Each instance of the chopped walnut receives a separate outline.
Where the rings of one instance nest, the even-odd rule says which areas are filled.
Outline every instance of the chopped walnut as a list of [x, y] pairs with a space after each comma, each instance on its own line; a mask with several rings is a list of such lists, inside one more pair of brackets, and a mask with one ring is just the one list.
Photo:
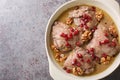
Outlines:
[[58, 52], [60, 51], [56, 48], [54, 48], [54, 52]]
[[80, 67], [77, 67], [78, 76], [79, 75], [83, 75], [84, 72], [83, 71]]
[[66, 23], [67, 24], [69, 25], [72, 24], [73, 20], [72, 18], [67, 18]]
[[51, 49], [55, 52], [56, 52], [56, 53], [60, 51], [53, 45], [51, 45]]
[[56, 53], [55, 57], [56, 59], [56, 61], [61, 62], [62, 62], [67, 59], [67, 56], [63, 55], [65, 54]]
[[60, 58], [60, 62], [62, 62], [66, 60], [67, 59], [66, 55], [65, 57]]
[[109, 64], [109, 63], [111, 59], [111, 57], [109, 56], [105, 57], [103, 57], [101, 58], [100, 63], [105, 64]]
[[55, 58], [60, 58], [60, 53], [56, 53]]
[[72, 71], [74, 75], [78, 75], [76, 68], [74, 67], [72, 70]]
[[102, 57], [100, 61], [102, 63], [106, 61], [105, 57]]
[[51, 45], [51, 49], [55, 49], [55, 46], [53, 45]]
[[72, 70], [73, 74], [76, 75], [80, 75], [78, 76], [83, 75], [83, 70], [79, 67], [74, 67]]
[[103, 17], [104, 15], [102, 10], [98, 10], [98, 12], [97, 10], [95, 14], [97, 19], [99, 22]]
[[110, 34], [115, 37], [117, 37], [117, 32], [115, 26], [110, 26], [109, 29]]
[[92, 32], [87, 30], [82, 34], [81, 39], [83, 42], [86, 42], [92, 38]]

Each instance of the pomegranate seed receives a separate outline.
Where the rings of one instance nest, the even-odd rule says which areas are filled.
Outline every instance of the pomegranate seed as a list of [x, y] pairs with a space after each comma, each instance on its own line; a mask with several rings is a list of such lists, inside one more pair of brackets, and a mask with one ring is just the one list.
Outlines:
[[108, 37], [108, 33], [103, 34], [107, 37]]
[[84, 19], [91, 20], [91, 17], [89, 15], [85, 14], [83, 16]]
[[109, 40], [107, 38], [105, 41], [104, 39], [104, 44], [109, 43]]
[[100, 40], [99, 43], [100, 47], [102, 44]]
[[82, 62], [84, 62], [84, 59], [81, 59]]
[[102, 57], [105, 57], [106, 59], [107, 56], [105, 52], [104, 54], [103, 52]]
[[90, 52], [94, 52], [94, 48], [90, 48], [89, 52], [90, 50]]
[[83, 23], [82, 25], [81, 23], [80, 27], [84, 27]]
[[68, 69], [66, 68], [68, 67], [63, 67], [64, 70]]
[[63, 33], [60, 34], [61, 37], [65, 37], [65, 34]]
[[74, 32], [74, 30], [71, 26], [70, 31], [73, 32]]
[[96, 57], [94, 53], [91, 54], [93, 59], [97, 58]]
[[79, 42], [80, 41], [76, 42], [76, 46], [80, 46], [82, 44]]
[[78, 59], [79, 58], [83, 58], [82, 54], [78, 53], [80, 54], [77, 54]]
[[76, 64], [79, 68], [81, 66], [80, 62], [79, 62]]
[[76, 29], [74, 32], [74, 35], [78, 35], [79, 33], [78, 29], [77, 31]]
[[63, 33], [59, 36], [63, 37], [67, 37], [67, 34]]
[[86, 23], [90, 21], [87, 19], [84, 20], [85, 24]]
[[112, 41], [111, 44], [112, 47], [116, 47], [116, 43]]
[[98, 61], [100, 60], [99, 57], [95, 56], [95, 60]]
[[71, 46], [67, 41], [66, 45], [67, 47], [71, 47]]
[[69, 34], [68, 38], [71, 39], [73, 38], [73, 34], [71, 32], [70, 35]]
[[90, 28], [86, 25], [85, 24], [85, 29], [89, 29]]
[[90, 63], [91, 62], [89, 58], [87, 61], [87, 63]]
[[65, 37], [65, 39], [67, 42], [69, 38], [67, 37], [69, 36]]
[[72, 61], [72, 65], [75, 65], [77, 63], [77, 59], [75, 59]]
[[71, 70], [69, 69], [66, 70], [67, 73], [71, 73]]
[[94, 30], [97, 30], [97, 27], [95, 25]]
[[84, 13], [83, 18], [87, 19], [85, 18], [88, 18], [88, 16], [89, 15], [85, 14]]

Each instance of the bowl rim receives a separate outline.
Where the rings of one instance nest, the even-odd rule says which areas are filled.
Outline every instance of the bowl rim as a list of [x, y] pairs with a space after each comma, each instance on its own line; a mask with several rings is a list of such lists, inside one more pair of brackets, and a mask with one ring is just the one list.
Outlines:
[[[48, 43], [48, 40], [47, 42], [48, 36], [47, 38], [48, 34], [47, 36], [48, 32], [48, 29], [51, 21], [55, 14], [62, 8], [70, 3], [75, 2], [73, 1], [78, 1], [76, 0], [73, 0], [66, 2], [63, 4], [58, 8], [57, 7], [57, 11], [56, 9], [55, 11], [50, 18], [47, 24], [46, 30], [45, 33], [45, 46], [47, 54], [47, 57], [50, 65], [50, 61], [54, 67], [55, 66], [58, 70], [58, 68], [55, 63], [58, 63], [56, 62], [54, 63], [52, 59], [52, 57], [50, 57], [50, 52], [48, 50], [48, 45], [47, 47]], [[95, 78], [97, 79], [101, 79], [109, 75], [119, 66], [120, 62], [116, 62], [116, 65], [117, 66], [113, 66], [111, 69], [113, 70], [109, 71], [111, 70], [107, 71], [106, 70], [108, 69], [109, 69], [108, 67], [105, 71], [101, 72], [102, 73], [106, 71], [105, 75]], [[115, 61], [110, 65], [110, 66], [114, 65], [112, 64], [115, 63]], [[111, 8], [114, 12], [115, 10]], [[119, 31], [120, 33], [120, 29], [118, 29]], [[60, 72], [65, 73], [63, 71]], [[120, 19], [120, 16], [118, 16], [119, 17]], [[92, 75], [95, 76], [97, 75]], [[91, 0], [89, 0], [89, 1], [90, 1]], [[95, 1], [96, 0], [94, 0], [94, 1]], [[114, 22], [115, 22], [115, 21], [114, 20]], [[59, 68], [59, 70], [60, 70], [60, 69]], [[99, 73], [99, 74], [100, 74], [101, 73]], [[69, 75], [68, 74], [68, 76], [69, 76]], [[89, 77], [90, 77], [90, 76], [89, 75]], [[85, 78], [85, 77], [84, 76], [84, 78]]]

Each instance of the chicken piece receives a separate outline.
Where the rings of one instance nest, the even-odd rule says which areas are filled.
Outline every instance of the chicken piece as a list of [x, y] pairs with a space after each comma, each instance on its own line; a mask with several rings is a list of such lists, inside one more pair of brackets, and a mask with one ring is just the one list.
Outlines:
[[86, 6], [81, 6], [80, 8], [69, 13], [69, 17], [72, 17], [74, 20], [75, 25], [80, 26], [81, 26], [81, 25], [85, 27], [86, 30], [86, 27], [90, 28], [90, 29], [94, 27], [98, 24], [98, 21], [95, 16], [95, 11], [91, 9], [94, 7]]
[[95, 64], [91, 55], [86, 53], [87, 52], [83, 49], [78, 47], [76, 47], [73, 51], [68, 57], [64, 64], [64, 67], [68, 68], [66, 69], [71, 69], [75, 67], [80, 67], [81, 70], [82, 68], [83, 74], [88, 74], [92, 73], [95, 69]]
[[69, 17], [77, 18], [82, 16], [84, 12], [88, 11], [89, 10], [91, 9], [87, 6], [81, 6], [80, 8], [69, 13]]
[[68, 28], [70, 27], [60, 22], [55, 22], [53, 26], [52, 35], [53, 43], [56, 48], [62, 51], [69, 51], [70, 49], [71, 48], [67, 48], [65, 45], [66, 43], [65, 39], [60, 36], [64, 31], [64, 34], [68, 34], [69, 33]]
[[[117, 39], [115, 39], [109, 40], [111, 39], [104, 34], [107, 32], [107, 28], [102, 24], [100, 23], [97, 28], [97, 29], [94, 33], [93, 38], [90, 42], [86, 47], [88, 48], [86, 49], [94, 48], [95, 52], [95, 55], [100, 58], [104, 56], [105, 55], [107, 55], [111, 57], [113, 56], [119, 51], [120, 47]], [[109, 33], [108, 34], [109, 36]]]
[[[77, 42], [78, 42], [79, 38], [80, 37], [76, 37], [82, 33], [78, 32], [81, 31], [74, 28], [70, 27], [67, 25], [61, 22], [56, 22], [53, 26], [52, 35], [53, 43], [55, 47], [59, 50], [63, 52], [69, 51], [75, 47]], [[77, 45], [79, 45], [78, 43]]]

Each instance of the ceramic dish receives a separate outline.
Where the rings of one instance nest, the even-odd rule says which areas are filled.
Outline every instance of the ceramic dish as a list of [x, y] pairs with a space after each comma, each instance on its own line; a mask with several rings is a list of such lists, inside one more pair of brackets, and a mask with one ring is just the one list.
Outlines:
[[45, 45], [47, 53], [49, 64], [50, 75], [56, 80], [95, 80], [103, 78], [109, 75], [110, 74], [119, 66], [120, 62], [120, 54], [117, 55], [115, 60], [114, 61], [111, 66], [104, 71], [98, 74], [94, 74], [96, 75], [81, 77], [83, 76], [75, 76], [71, 74], [68, 74], [63, 70], [62, 69], [56, 62], [53, 57], [52, 52], [50, 48], [50, 40], [49, 42], [51, 29], [53, 23], [60, 15], [62, 13], [69, 8], [73, 7], [73, 6], [85, 4], [88, 5], [92, 5], [97, 7], [103, 10], [109, 14], [115, 23], [117, 27], [119, 33], [120, 31], [120, 22], [119, 24], [120, 19], [119, 10], [119, 6], [115, 0], [110, 0], [112, 1], [106, 0], [107, 1], [102, 0], [98, 1], [100, 0], [73, 0], [65, 3], [60, 7], [56, 10], [49, 20], [47, 25], [45, 39]]

